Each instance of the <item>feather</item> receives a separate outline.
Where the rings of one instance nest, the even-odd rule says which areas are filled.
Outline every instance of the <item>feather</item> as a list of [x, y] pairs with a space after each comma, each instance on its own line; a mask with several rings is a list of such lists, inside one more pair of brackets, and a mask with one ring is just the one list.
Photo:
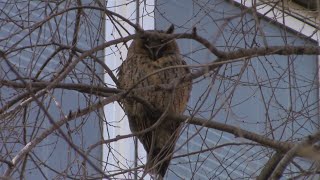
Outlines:
[[[134, 87], [141, 88], [152, 85], [163, 84], [167, 84], [177, 77], [182, 77], [189, 73], [189, 69], [185, 67], [170, 68], [163, 71], [158, 71], [164, 68], [175, 66], [186, 65], [185, 61], [181, 57], [177, 43], [173, 40], [166, 42], [158, 36], [151, 37], [139, 37], [134, 39], [128, 51], [127, 59], [122, 64], [119, 68], [118, 77], [120, 88], [125, 90]], [[143, 145], [148, 155], [147, 162], [145, 170], [152, 174], [164, 178], [173, 153], [175, 144], [179, 136], [181, 129], [181, 123], [171, 120], [166, 119], [155, 129], [144, 134], [139, 135], [138, 138]], [[163, 112], [171, 102], [169, 110], [170, 113], [182, 114], [186, 107], [190, 94], [192, 82], [188, 81], [179, 85], [174, 92], [173, 97], [169, 91], [158, 91], [154, 92], [148, 91], [137, 91], [130, 94], [140, 98], [152, 105], [158, 112]], [[128, 97], [120, 101], [128, 117], [130, 128], [132, 132], [139, 132], [151, 126], [156, 123], [161, 114], [150, 112], [150, 108], [145, 107], [142, 103]], [[147, 47], [160, 48], [157, 52], [161, 52], [161, 56], [154, 56]], [[141, 81], [142, 78], [157, 71], [158, 72]], [[173, 29], [168, 28], [171, 34]], [[153, 33], [160, 33], [157, 30]]]

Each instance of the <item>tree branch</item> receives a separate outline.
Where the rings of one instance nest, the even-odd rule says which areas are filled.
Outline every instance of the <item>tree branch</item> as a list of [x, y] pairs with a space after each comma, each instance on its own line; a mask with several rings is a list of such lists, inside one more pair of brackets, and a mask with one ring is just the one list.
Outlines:
[[257, 178], [257, 180], [264, 180], [269, 179], [272, 173], [279, 162], [280, 162], [284, 155], [283, 154], [283, 153], [277, 151], [268, 161], [264, 166], [259, 175]]
[[[314, 160], [319, 161], [319, 148], [317, 149], [312, 145], [318, 141], [319, 141], [320, 137], [320, 131], [318, 131], [318, 132], [312, 135], [310, 135], [304, 140], [299, 143], [298, 143], [291, 147], [291, 149], [287, 151], [285, 155], [282, 159], [278, 164], [272, 174], [271, 178], [274, 179], [279, 179], [282, 175], [282, 174], [286, 167], [288, 165], [295, 155], [299, 153], [299, 151], [303, 150], [310, 153], [309, 157], [313, 159]], [[317, 154], [314, 153], [317, 152]]]
[[[236, 137], [240, 137], [259, 143], [263, 146], [267, 147], [272, 148], [283, 153], [285, 153], [295, 146], [294, 143], [279, 141], [271, 139], [268, 138], [258, 134], [230, 125], [217, 122], [217, 121], [200, 118], [195, 117], [191, 117], [183, 115], [175, 115], [169, 114], [167, 118], [170, 119], [174, 119], [178, 120], [182, 122], [188, 123], [205, 127], [215, 129], [235, 135]], [[320, 160], [320, 152], [317, 147], [304, 144], [306, 146], [300, 146], [295, 150], [294, 155], [314, 160]]]

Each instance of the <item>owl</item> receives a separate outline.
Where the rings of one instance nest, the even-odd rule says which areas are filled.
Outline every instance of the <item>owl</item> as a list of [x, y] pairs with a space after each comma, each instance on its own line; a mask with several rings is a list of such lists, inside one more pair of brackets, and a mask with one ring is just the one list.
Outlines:
[[[186, 66], [169, 68], [167, 67], [186, 65], [186, 63], [181, 56], [176, 41], [171, 39], [166, 39], [160, 36], [158, 36], [162, 33], [172, 34], [174, 29], [172, 25], [167, 31], [158, 31], [154, 30], [148, 31], [151, 36], [147, 36], [142, 34], [138, 35], [133, 41], [128, 50], [127, 58], [119, 68], [118, 74], [119, 88], [127, 90], [133, 87], [137, 88], [141, 88], [153, 85], [168, 84], [177, 78], [182, 77], [191, 72]], [[175, 144], [179, 136], [181, 129], [181, 123], [173, 119], [165, 119], [154, 129], [146, 133], [137, 136], [139, 140], [143, 145], [147, 153], [147, 162], [144, 170], [148, 172], [152, 175], [162, 179], [166, 173], [168, 167], [174, 150]], [[131, 95], [138, 97], [149, 104], [158, 112], [164, 112], [168, 106], [168, 113], [182, 114], [186, 107], [190, 94], [192, 82], [189, 80], [180, 84], [172, 91], [146, 91], [142, 92], [136, 91], [131, 93]], [[127, 114], [130, 128], [133, 133], [139, 132], [153, 125], [160, 117], [161, 113], [155, 113], [150, 111], [146, 104], [140, 102], [129, 96], [121, 100], [125, 113]], [[151, 75], [144, 79], [142, 79], [148, 75]]]

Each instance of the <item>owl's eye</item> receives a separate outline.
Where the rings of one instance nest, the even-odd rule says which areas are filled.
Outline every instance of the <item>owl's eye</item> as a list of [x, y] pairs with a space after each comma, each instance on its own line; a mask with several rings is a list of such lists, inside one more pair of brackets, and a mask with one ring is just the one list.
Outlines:
[[151, 42], [150, 38], [146, 38], [142, 40], [144, 41], [143, 42], [144, 44], [149, 46]]
[[146, 42], [151, 40], [150, 39], [149, 37], [142, 36], [144, 37], [141, 37], [142, 40]]
[[168, 44], [170, 42], [166, 39], [162, 39], [161, 41], [160, 39], [160, 43], [163, 45]]

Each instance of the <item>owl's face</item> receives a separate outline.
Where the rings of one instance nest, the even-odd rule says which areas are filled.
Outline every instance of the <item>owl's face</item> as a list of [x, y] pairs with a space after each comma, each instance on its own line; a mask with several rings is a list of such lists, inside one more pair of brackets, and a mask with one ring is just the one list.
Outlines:
[[148, 55], [152, 60], [156, 61], [156, 60], [165, 56], [170, 55], [177, 53], [179, 53], [179, 49], [175, 41], [176, 40], [170, 39], [171, 40], [165, 39], [159, 36], [159, 33], [165, 33], [169, 34], [173, 33], [173, 26], [166, 31], [157, 31], [151, 30], [153, 31], [147, 31], [153, 34], [153, 33], [155, 34], [150, 36], [142, 35], [140, 36], [132, 42], [132, 43], [129, 50], [133, 48], [136, 53], [140, 53]]

